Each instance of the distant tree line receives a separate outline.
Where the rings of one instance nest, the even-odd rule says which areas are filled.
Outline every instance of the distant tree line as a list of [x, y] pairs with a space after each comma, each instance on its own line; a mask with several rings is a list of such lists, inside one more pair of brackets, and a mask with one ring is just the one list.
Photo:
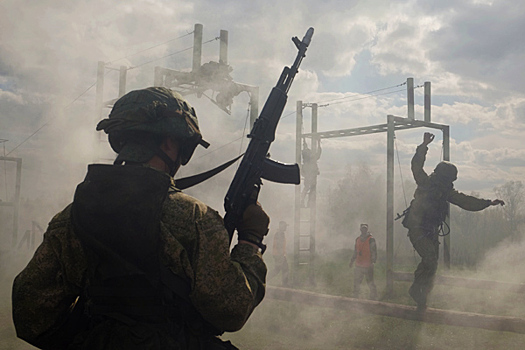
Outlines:
[[[521, 181], [509, 181], [502, 185], [494, 188], [495, 197], [505, 200], [505, 206], [492, 208], [479, 212], [470, 212], [451, 205], [451, 225], [452, 229], [451, 244], [451, 264], [456, 266], [475, 267], [484, 257], [486, 252], [504, 240], [517, 241], [524, 238], [523, 232], [525, 191]], [[474, 196], [480, 196], [474, 192]]]
[[[525, 221], [525, 189], [521, 181], [509, 181], [504, 184], [493, 189], [495, 198], [503, 199], [507, 205], [494, 207], [478, 212], [469, 212], [451, 204], [451, 266], [461, 266], [473, 268], [484, 258], [486, 252], [504, 240], [511, 240], [516, 241], [524, 238], [523, 225]], [[383, 240], [386, 223], [386, 179], [384, 175], [373, 173], [368, 165], [363, 162], [354, 166], [347, 166], [344, 176], [330, 189], [328, 199], [324, 200], [319, 212], [321, 225], [335, 238], [346, 236], [356, 237], [358, 233], [358, 224], [365, 221], [370, 225], [372, 232], [377, 234], [379, 242]], [[395, 259], [404, 259], [408, 255], [412, 256], [412, 249], [406, 237], [406, 231], [396, 220], [394, 246], [394, 253]], [[395, 188], [395, 211], [400, 213], [412, 199], [415, 186], [411, 178], [405, 179], [403, 188]], [[478, 197], [478, 193], [470, 193]]]

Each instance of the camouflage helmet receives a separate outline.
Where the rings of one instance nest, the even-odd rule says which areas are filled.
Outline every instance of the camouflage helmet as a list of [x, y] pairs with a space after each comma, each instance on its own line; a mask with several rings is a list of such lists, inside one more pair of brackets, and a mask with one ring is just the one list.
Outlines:
[[111, 147], [119, 155], [116, 160], [117, 165], [123, 161], [146, 162], [159, 152], [159, 148], [164, 137], [168, 136], [179, 142], [182, 166], [187, 164], [198, 144], [206, 148], [210, 145], [202, 139], [195, 110], [178, 93], [163, 87], [150, 87], [144, 89], [131, 91], [116, 101], [107, 119], [100, 121], [97, 126], [96, 130], [103, 130], [107, 133]]
[[442, 178], [451, 182], [455, 181], [457, 178], [458, 171], [456, 166], [453, 164], [447, 161], [442, 161], [435, 167], [434, 172], [438, 177]]

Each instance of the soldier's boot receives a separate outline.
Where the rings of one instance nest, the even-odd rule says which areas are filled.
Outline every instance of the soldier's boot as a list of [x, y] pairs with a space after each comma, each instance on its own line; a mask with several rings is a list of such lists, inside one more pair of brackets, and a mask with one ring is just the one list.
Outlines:
[[411, 287], [409, 289], [409, 295], [413, 298], [417, 305], [417, 310], [419, 311], [423, 311], [426, 309], [427, 305], [427, 299], [426, 295], [422, 289], [419, 285], [420, 284], [413, 283]]
[[370, 288], [370, 299], [373, 300], [377, 300], [378, 295], [377, 294], [377, 289], [375, 285], [372, 285]]

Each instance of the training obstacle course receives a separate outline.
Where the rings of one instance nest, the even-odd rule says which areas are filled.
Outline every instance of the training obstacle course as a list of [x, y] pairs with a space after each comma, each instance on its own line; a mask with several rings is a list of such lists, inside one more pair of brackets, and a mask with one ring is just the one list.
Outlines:
[[[394, 267], [394, 153], [395, 131], [424, 127], [442, 131], [443, 140], [442, 160], [450, 160], [450, 126], [431, 122], [430, 83], [425, 82], [424, 105], [424, 120], [414, 120], [414, 86], [412, 78], [407, 78], [407, 92], [408, 112], [406, 118], [392, 115], [387, 115], [387, 123], [350, 129], [318, 132], [318, 108], [323, 106], [316, 103], [307, 103], [297, 102], [296, 141], [296, 162], [301, 163], [302, 141], [306, 138], [310, 138], [313, 152], [318, 142], [323, 139], [365, 135], [383, 132], [387, 134], [387, 173], [386, 268], [386, 283], [385, 298], [393, 297], [393, 281], [413, 281], [413, 273], [395, 272]], [[305, 291], [273, 287], [268, 287], [267, 297], [276, 299], [324, 307], [329, 307], [359, 312], [446, 325], [480, 328], [496, 331], [503, 331], [525, 334], [525, 319], [513, 317], [481, 314], [428, 308], [424, 313], [417, 312], [416, 308], [411, 306], [319, 294]], [[311, 204], [306, 207], [301, 203], [301, 190], [296, 188], [295, 198], [294, 243], [294, 276], [301, 265], [307, 268], [310, 281], [315, 281], [314, 266], [316, 222], [316, 186], [314, 185], [310, 194], [312, 198]], [[436, 276], [436, 283], [464, 288], [502, 291], [513, 293], [525, 293], [525, 285], [513, 283], [446, 276]], [[450, 235], [443, 237], [443, 258], [445, 267], [450, 269]], [[303, 133], [303, 110], [310, 106], [312, 110], [310, 133]], [[446, 224], [450, 228], [450, 213], [446, 219]]]
[[[424, 82], [424, 120], [416, 120], [414, 110], [414, 78], [407, 78], [407, 118], [387, 114], [387, 123], [348, 129], [318, 132], [318, 110], [319, 106], [317, 103], [305, 104], [301, 101], [297, 101], [296, 114], [296, 162], [301, 163], [302, 139], [311, 139], [311, 150], [315, 153], [317, 143], [323, 139], [346, 137], [383, 133], [387, 133], [387, 167], [386, 240], [387, 266], [386, 277], [387, 281], [386, 288], [386, 295], [391, 296], [393, 292], [393, 285], [395, 277], [394, 264], [394, 150], [395, 131], [419, 128], [428, 128], [442, 131], [443, 147], [443, 160], [450, 161], [450, 126], [431, 122], [431, 99], [430, 95], [431, 87], [430, 82]], [[301, 190], [296, 188], [295, 196], [294, 235], [294, 276], [301, 265], [307, 267], [310, 281], [314, 281], [314, 265], [316, 226], [316, 178], [309, 195], [311, 203], [305, 208], [301, 202]], [[311, 128], [311, 133], [303, 133], [303, 111], [305, 107], [312, 107]], [[443, 237], [443, 255], [445, 266], [450, 268], [450, 236]], [[445, 222], [450, 228], [450, 219], [448, 214]]]

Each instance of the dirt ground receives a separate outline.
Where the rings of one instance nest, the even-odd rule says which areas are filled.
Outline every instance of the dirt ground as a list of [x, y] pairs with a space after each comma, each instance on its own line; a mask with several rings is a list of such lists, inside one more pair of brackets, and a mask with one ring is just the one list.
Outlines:
[[[327, 349], [344, 349], [415, 350], [419, 349], [430, 350], [454, 349], [475, 350], [496, 349], [521, 350], [525, 341], [525, 335], [505, 332], [497, 332], [472, 328], [428, 324], [400, 319], [371, 315], [351, 314], [346, 311], [297, 304], [266, 298], [261, 304], [241, 331], [234, 333], [228, 333], [223, 337], [242, 349], [286, 349], [290, 350]], [[461, 289], [453, 290], [444, 286], [436, 286], [432, 299], [432, 307], [455, 310], [524, 317], [525, 295]], [[11, 288], [14, 277], [25, 265], [31, 256], [30, 252], [14, 254], [4, 251], [1, 256], [0, 267], [0, 350], [23, 350], [36, 349], [16, 337], [11, 315]], [[333, 284], [348, 285], [347, 291], [341, 286], [334, 294], [350, 296], [351, 288], [350, 273], [343, 272], [339, 281], [334, 280]], [[396, 302], [406, 304], [411, 302], [406, 293], [407, 283], [397, 282], [395, 286]], [[379, 278], [376, 282], [379, 288], [385, 283]], [[277, 278], [269, 282], [279, 285]], [[363, 291], [367, 291], [367, 287], [363, 285]]]

